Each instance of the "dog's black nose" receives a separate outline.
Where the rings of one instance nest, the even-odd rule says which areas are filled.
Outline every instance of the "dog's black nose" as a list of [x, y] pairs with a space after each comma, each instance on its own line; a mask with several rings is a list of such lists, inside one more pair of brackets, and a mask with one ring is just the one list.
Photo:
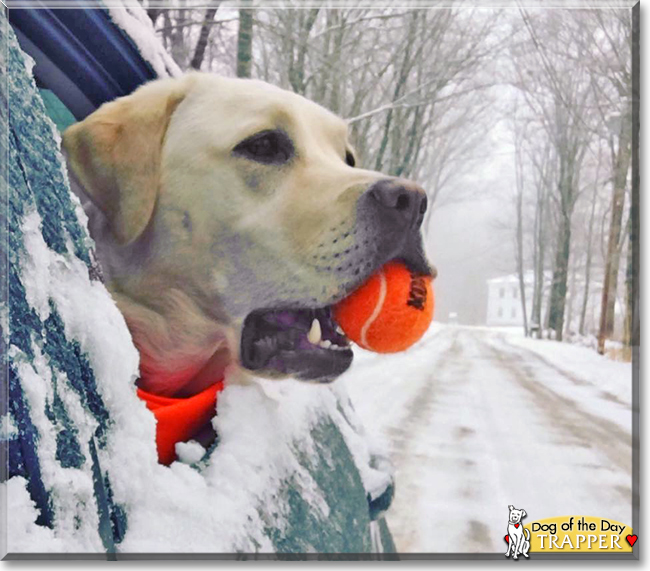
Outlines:
[[400, 231], [416, 230], [421, 226], [427, 206], [427, 197], [425, 191], [415, 183], [402, 179], [383, 179], [374, 183], [367, 191], [370, 197], [374, 200], [382, 218], [393, 227], [387, 230]]
[[356, 236], [357, 248], [363, 248], [364, 263], [366, 267], [379, 267], [388, 261], [394, 259], [401, 259], [414, 273], [429, 274], [433, 271], [426, 260], [422, 236], [420, 230], [427, 207], [427, 198], [424, 190], [414, 182], [397, 178], [385, 178], [376, 181], [369, 185], [359, 198], [357, 206]]

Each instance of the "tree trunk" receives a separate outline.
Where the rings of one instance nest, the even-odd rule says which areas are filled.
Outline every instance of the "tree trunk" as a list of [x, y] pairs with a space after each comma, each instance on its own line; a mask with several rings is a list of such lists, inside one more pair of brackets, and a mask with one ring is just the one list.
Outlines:
[[[556, 341], [562, 341], [565, 316], [568, 270], [571, 246], [571, 221], [576, 199], [581, 165], [587, 148], [587, 142], [582, 137], [580, 131], [574, 128], [562, 135], [556, 144], [556, 148], [559, 161], [558, 178], [559, 211], [558, 230], [553, 278], [551, 290], [549, 317], [549, 326], [555, 333]], [[565, 120], [566, 107], [556, 100], [556, 116], [559, 122]]]
[[[176, 15], [175, 23], [171, 26], [171, 30], [169, 32], [170, 46], [169, 50], [174, 60], [184, 65], [186, 62], [187, 53], [184, 34], [187, 14], [187, 10], [181, 6], [175, 11]], [[181, 2], [180, 5], [184, 6], [186, 2]], [[165, 12], [171, 12], [171, 10], [165, 10]], [[171, 19], [170, 23], [175, 22]]]
[[312, 8], [307, 13], [306, 19], [303, 24], [303, 13], [301, 12], [299, 22], [300, 26], [298, 36], [297, 56], [289, 71], [289, 80], [294, 92], [304, 95], [306, 90], [305, 73], [306, 58], [307, 54], [309, 36], [321, 8]]
[[615, 311], [615, 306], [620, 258], [620, 244], [627, 178], [631, 156], [627, 131], [629, 127], [627, 123], [627, 116], [622, 116], [619, 143], [614, 164], [614, 171], [613, 192], [611, 214], [611, 220], [609, 232], [604, 281], [601, 303], [601, 310], [600, 325], [598, 337], [598, 353], [604, 354], [605, 348], [605, 340], [612, 335], [614, 329]]
[[632, 188], [630, 204], [628, 252], [626, 274], [626, 309], [624, 335], [624, 343], [628, 346], [637, 348], [640, 344], [639, 301], [640, 224], [639, 211], [639, 187], [638, 164], [638, 131], [634, 136], [637, 142], [632, 147], [636, 149], [633, 154], [632, 179]]
[[163, 10], [163, 25], [162, 30], [163, 44], [166, 50], [170, 52], [171, 40], [172, 23], [171, 16], [171, 9]]
[[[330, 76], [332, 69], [331, 64], [323, 67], [322, 71], [316, 76], [316, 88], [313, 93], [315, 101], [325, 103], [330, 87]], [[325, 13], [325, 22], [326, 32], [323, 39], [323, 53], [328, 54], [328, 58], [332, 58], [338, 63], [339, 59], [340, 53], [333, 53], [331, 48], [333, 31], [332, 28], [335, 17], [338, 13], [336, 10], [327, 10]], [[330, 59], [327, 61], [333, 61]], [[334, 82], [338, 84], [340, 82]]]
[[608, 296], [608, 300], [605, 336], [609, 337], [613, 335], [615, 326], [615, 301], [617, 296], [620, 262], [622, 231], [622, 221], [625, 198], [624, 190], [620, 198], [621, 203], [615, 206], [619, 210], [615, 224], [614, 233], [610, 233], [610, 238], [614, 239], [614, 248], [611, 260], [610, 287], [610, 292]]
[[582, 305], [580, 316], [579, 329], [580, 336], [585, 334], [585, 328], [586, 314], [588, 305], [590, 286], [591, 271], [593, 252], [593, 247], [592, 243], [593, 239], [593, 233], [595, 222], [595, 214], [597, 198], [597, 181], [594, 186], [588, 232], [587, 247], [586, 255], [584, 285]]
[[523, 222], [523, 206], [524, 184], [523, 167], [521, 156], [522, 151], [521, 146], [521, 138], [525, 138], [525, 130], [521, 133], [515, 130], [515, 164], [516, 186], [516, 258], [518, 278], [523, 321], [524, 334], [527, 338], [529, 334], [528, 325], [525, 290], [524, 245]]
[[522, 222], [523, 212], [522, 206], [523, 200], [523, 192], [520, 191], [517, 202], [517, 261], [520, 295], [522, 310], [524, 333], [527, 338], [529, 335], [526, 302], [525, 280], [523, 258], [523, 220]]
[[531, 317], [531, 322], [537, 325], [537, 338], [541, 339], [545, 324], [542, 320], [542, 308], [544, 296], [545, 279], [546, 229], [546, 214], [548, 206], [549, 193], [548, 186], [548, 163], [549, 157], [546, 155], [540, 171], [540, 180], [537, 186], [537, 196], [535, 213], [534, 238], [534, 249], [533, 253], [534, 261], [534, 284]]
[[630, 343], [632, 330], [631, 326], [633, 318], [634, 308], [634, 292], [633, 285], [634, 271], [632, 238], [632, 222], [630, 218], [628, 226], [628, 234], [629, 238], [626, 264], [625, 287], [625, 311], [623, 331], [623, 341], [624, 345], [629, 347]]
[[[411, 51], [413, 42], [407, 41], [398, 77], [393, 92], [392, 102], [396, 102], [402, 94], [403, 89], [405, 88], [412, 65]], [[384, 156], [388, 144], [393, 117], [393, 108], [391, 107], [387, 113], [383, 128], [383, 133], [375, 163], [375, 171], [382, 171]], [[412, 40], [417, 24], [417, 14], [414, 12], [411, 19], [411, 23], [409, 29], [408, 38]]]
[[560, 217], [554, 269], [551, 290], [549, 310], [549, 328], [555, 331], [555, 339], [561, 342], [563, 333], [565, 305], [566, 303], [567, 281], [568, 266], [570, 253], [571, 223], [570, 217], [567, 213], [563, 212]]
[[597, 193], [599, 181], [599, 177], [601, 166], [601, 153], [599, 152], [592, 197], [591, 209], [589, 221], [587, 243], [583, 296], [582, 305], [580, 314], [579, 331], [580, 336], [585, 334], [585, 328], [586, 316], [589, 298], [591, 273], [593, 253], [593, 239], [597, 198]]
[[537, 338], [541, 339], [543, 326], [542, 317], [542, 308], [544, 296], [544, 291], [545, 279], [544, 270], [545, 248], [543, 242], [539, 242], [537, 250], [537, 255], [535, 271], [535, 281], [531, 317], [531, 321], [537, 325]]
[[331, 10], [336, 16], [333, 20], [338, 26], [334, 34], [332, 53], [335, 59], [336, 66], [326, 66], [326, 71], [328, 75], [329, 87], [330, 92], [328, 108], [337, 112], [341, 109], [341, 94], [342, 82], [336, 79], [336, 74], [332, 71], [338, 69], [342, 62], [343, 52], [343, 44], [345, 33], [345, 28], [339, 11]]
[[[551, 307], [550, 296], [549, 292], [549, 300], [546, 306], [543, 325], [541, 328], [542, 332], [546, 331], [547, 333], [546, 339], [551, 339], [550, 326], [550, 313]], [[540, 338], [542, 337], [540, 334]]]
[[575, 297], [575, 291], [576, 273], [577, 273], [575, 265], [572, 265], [570, 271], [571, 277], [569, 290], [567, 298], [567, 304], [565, 321], [564, 330], [565, 336], [570, 337], [572, 330], [573, 313]]
[[214, 2], [214, 6], [206, 10], [205, 17], [201, 29], [193, 57], [190, 64], [191, 68], [198, 70], [200, 69], [208, 42], [209, 36], [212, 26], [213, 21], [219, 6], [220, 0]]
[[408, 133], [408, 141], [406, 150], [399, 166], [395, 170], [394, 175], [400, 177], [408, 176], [412, 168], [416, 151], [416, 143], [419, 138], [418, 136], [422, 121], [422, 109], [419, 105], [415, 110], [412, 123]]
[[639, 277], [640, 273], [640, 218], [639, 203], [640, 199], [639, 162], [639, 136], [640, 124], [639, 117], [640, 95], [640, 8], [638, 2], [632, 10], [632, 122], [631, 147], [632, 151], [631, 162], [631, 187], [629, 241], [628, 246], [631, 250], [631, 257], [628, 261], [627, 277], [628, 287], [627, 311], [628, 315], [628, 342], [631, 347], [636, 348], [636, 359], [639, 356], [637, 352], [640, 347]]
[[253, 24], [253, 10], [250, 8], [239, 8], [239, 22], [237, 48], [236, 76], [242, 78], [251, 78], [252, 58]]
[[639, 222], [638, 199], [638, 185], [636, 201], [633, 189], [630, 211], [629, 237], [626, 276], [626, 310], [623, 342], [628, 346], [639, 346], [639, 340], [638, 311], [639, 273]]

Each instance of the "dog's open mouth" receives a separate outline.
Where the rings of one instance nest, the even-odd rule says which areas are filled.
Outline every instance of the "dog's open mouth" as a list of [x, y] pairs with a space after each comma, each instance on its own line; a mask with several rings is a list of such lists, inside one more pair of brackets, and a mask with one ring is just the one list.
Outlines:
[[[259, 374], [275, 377], [291, 376], [304, 381], [330, 382], [349, 369], [353, 359], [353, 352], [350, 346], [350, 342], [333, 317], [332, 305], [318, 308], [271, 308], [254, 310], [245, 318], [241, 334], [240, 351], [240, 361], [243, 367]], [[412, 271], [421, 275], [430, 275], [435, 278], [437, 273], [434, 267], [430, 266], [423, 254], [420, 245], [406, 250], [409, 254], [393, 258], [402, 262]]]
[[245, 319], [241, 337], [241, 348], [240, 357], [242, 365], [249, 370], [271, 372], [283, 375], [291, 374], [302, 380], [325, 381], [333, 380], [347, 370], [354, 358], [348, 339], [333, 319], [331, 306], [321, 308], [287, 309], [270, 309], [253, 311]]

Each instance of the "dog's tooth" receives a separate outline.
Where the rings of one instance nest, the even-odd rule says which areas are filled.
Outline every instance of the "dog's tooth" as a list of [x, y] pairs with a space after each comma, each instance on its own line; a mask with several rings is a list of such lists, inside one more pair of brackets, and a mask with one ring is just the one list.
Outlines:
[[319, 344], [319, 346], [323, 348], [328, 349], [332, 347], [332, 345], [331, 341], [327, 340], [321, 340]]
[[344, 332], [340, 325], [337, 324], [335, 329], [338, 334], [343, 335], [344, 335]]
[[321, 326], [319, 320], [315, 318], [312, 322], [311, 327], [308, 334], [308, 338], [309, 342], [317, 346], [321, 340], [322, 333]]

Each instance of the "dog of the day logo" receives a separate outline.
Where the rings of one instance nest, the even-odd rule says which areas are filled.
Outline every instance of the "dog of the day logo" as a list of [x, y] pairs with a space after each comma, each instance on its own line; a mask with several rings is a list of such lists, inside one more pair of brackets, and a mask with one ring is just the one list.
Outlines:
[[632, 553], [638, 538], [631, 527], [609, 518], [586, 516], [564, 516], [542, 519], [524, 525], [521, 521], [527, 514], [525, 510], [510, 505], [507, 532], [504, 538], [508, 546], [505, 556], [516, 560], [520, 554], [527, 558], [532, 553], [576, 552], [583, 553]]
[[525, 528], [521, 520], [528, 515], [524, 509], [516, 509], [513, 505], [509, 505], [509, 516], [507, 530], [507, 534], [505, 538], [508, 544], [508, 548], [505, 554], [506, 558], [511, 556], [514, 560], [518, 559], [518, 555], [522, 554], [525, 558], [529, 557], [528, 553], [530, 549], [530, 531]]

